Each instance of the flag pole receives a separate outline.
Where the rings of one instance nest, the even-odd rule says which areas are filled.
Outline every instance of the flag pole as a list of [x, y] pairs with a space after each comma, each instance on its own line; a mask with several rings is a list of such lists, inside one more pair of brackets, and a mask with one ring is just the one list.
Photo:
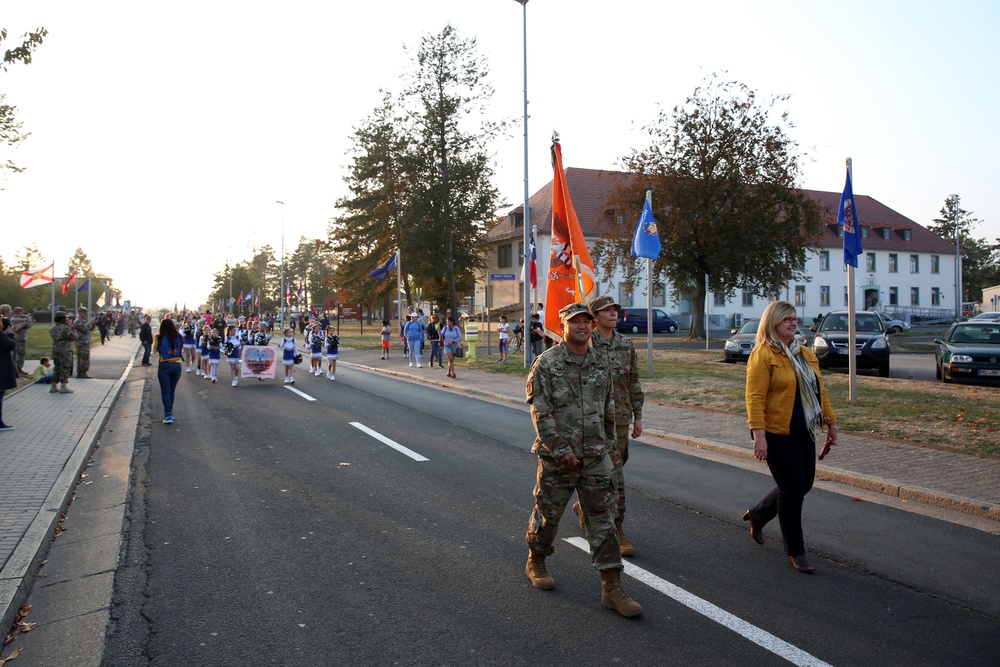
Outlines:
[[50, 315], [51, 321], [54, 325], [54, 319], [56, 306], [55, 283], [55, 277], [54, 260], [53, 262], [52, 267], [52, 271], [51, 292]]
[[[855, 267], [848, 262], [848, 309], [849, 313], [848, 322], [849, 381], [849, 393], [848, 400], [853, 401], [857, 400], [857, 381], [856, 330], [855, 315], [856, 311], [855, 294]], [[852, 158], [848, 157], [846, 161], [847, 174], [851, 184], [851, 192], [853, 197], [853, 187]], [[857, 213], [855, 209], [855, 215], [854, 234], [860, 234], [860, 225], [857, 219]]]
[[[653, 323], [654, 321], [652, 311], [653, 288], [652, 277], [652, 259], [646, 256], [647, 306], [647, 349], [648, 371], [649, 378], [653, 376]], [[646, 190], [646, 202], [652, 211], [652, 190]]]
[[[524, 203], [523, 207], [522, 234], [523, 238], [525, 279], [522, 297], [524, 301], [524, 330], [525, 343], [523, 347], [524, 361], [525, 368], [530, 367], [532, 360], [532, 352], [528, 330], [530, 323], [530, 305], [538, 296], [533, 292], [530, 282], [530, 264], [529, 233], [530, 225], [528, 153], [528, 70], [527, 47], [527, 24], [526, 5], [528, 0], [518, 0], [522, 6], [523, 40], [523, 124], [524, 146], [523, 150], [524, 166]], [[538, 238], [536, 232], [533, 237], [537, 248]]]

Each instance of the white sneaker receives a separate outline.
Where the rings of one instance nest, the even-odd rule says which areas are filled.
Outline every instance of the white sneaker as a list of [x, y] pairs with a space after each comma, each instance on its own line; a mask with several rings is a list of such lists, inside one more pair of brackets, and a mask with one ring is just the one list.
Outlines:
[[294, 376], [290, 376], [289, 380], [289, 384], [294, 384]]
[[217, 379], [216, 377], [212, 377], [211, 379], [212, 383], [217, 383]]
[[335, 380], [335, 376], [334, 374], [330, 374], [329, 377], [330, 380], [333, 381]]
[[414, 365], [411, 361], [409, 364], [409, 367], [413, 367]]
[[417, 362], [417, 367], [420, 368], [422, 368], [422, 364], [418, 363]]
[[192, 367], [190, 366], [189, 365], [186, 369], [186, 372], [189, 373], [192, 371]]
[[232, 382], [232, 386], [235, 387], [237, 386], [238, 382], [238, 380], [234, 378]]
[[289, 378], [288, 376], [285, 376], [283, 380], [283, 383], [288, 384]]
[[[196, 375], [198, 376], [202, 376], [203, 374], [200, 368], [199, 368], [197, 369], [196, 370]], [[190, 371], [191, 370], [187, 371], [190, 372]]]

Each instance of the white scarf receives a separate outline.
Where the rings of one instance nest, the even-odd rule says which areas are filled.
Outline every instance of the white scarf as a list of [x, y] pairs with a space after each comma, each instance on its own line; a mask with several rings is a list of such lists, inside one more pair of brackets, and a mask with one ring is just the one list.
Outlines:
[[797, 379], [797, 387], [805, 415], [807, 426], [812, 429], [821, 424], [823, 419], [822, 408], [818, 396], [819, 392], [818, 381], [816, 374], [803, 355], [798, 341], [794, 337], [790, 345], [786, 346], [780, 341], [772, 341], [772, 346], [782, 350], [791, 362]]

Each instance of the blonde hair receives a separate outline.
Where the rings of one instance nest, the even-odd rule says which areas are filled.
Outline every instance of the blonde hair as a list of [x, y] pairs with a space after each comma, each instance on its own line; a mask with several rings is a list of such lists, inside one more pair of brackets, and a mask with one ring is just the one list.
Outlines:
[[776, 331], [778, 325], [787, 317], [796, 315], [795, 307], [787, 301], [773, 301], [768, 305], [763, 314], [757, 330], [755, 341], [755, 346], [774, 343], [779, 340]]

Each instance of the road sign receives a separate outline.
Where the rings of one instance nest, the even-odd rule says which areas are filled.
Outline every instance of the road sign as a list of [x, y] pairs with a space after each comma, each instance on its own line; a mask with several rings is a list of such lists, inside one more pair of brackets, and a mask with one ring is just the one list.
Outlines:
[[516, 274], [490, 274], [490, 281], [512, 281], [516, 279]]

